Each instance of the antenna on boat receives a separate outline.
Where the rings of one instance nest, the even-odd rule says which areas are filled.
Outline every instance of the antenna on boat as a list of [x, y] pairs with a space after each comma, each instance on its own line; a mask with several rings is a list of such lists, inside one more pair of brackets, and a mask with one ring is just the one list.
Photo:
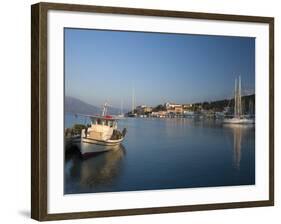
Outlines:
[[107, 102], [103, 105], [102, 116], [106, 116], [108, 109], [109, 105], [110, 106]]

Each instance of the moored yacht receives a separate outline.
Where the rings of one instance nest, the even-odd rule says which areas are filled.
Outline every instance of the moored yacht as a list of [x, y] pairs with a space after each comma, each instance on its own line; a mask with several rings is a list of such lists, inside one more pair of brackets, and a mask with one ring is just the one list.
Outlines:
[[223, 122], [223, 123], [232, 124], [253, 124], [255, 123], [255, 119], [254, 118], [250, 118], [245, 115], [242, 114], [242, 107], [241, 84], [241, 78], [239, 75], [238, 84], [236, 78], [235, 80], [235, 87], [234, 106], [234, 117], [232, 118], [225, 118]]

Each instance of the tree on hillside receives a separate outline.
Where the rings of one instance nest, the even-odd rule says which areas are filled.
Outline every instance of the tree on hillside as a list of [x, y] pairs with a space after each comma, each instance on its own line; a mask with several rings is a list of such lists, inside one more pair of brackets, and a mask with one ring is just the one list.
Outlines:
[[165, 106], [160, 104], [160, 105], [157, 106], [152, 109], [153, 112], [164, 111], [166, 111], [166, 107]]

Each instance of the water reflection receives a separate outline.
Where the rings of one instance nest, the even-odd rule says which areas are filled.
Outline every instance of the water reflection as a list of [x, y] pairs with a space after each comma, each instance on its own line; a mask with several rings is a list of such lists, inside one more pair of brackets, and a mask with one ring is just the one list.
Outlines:
[[75, 191], [76, 194], [78, 189], [82, 192], [86, 192], [101, 185], [107, 185], [111, 183], [118, 175], [121, 171], [122, 165], [122, 160], [126, 152], [125, 147], [121, 144], [119, 147], [111, 151], [100, 153], [94, 156], [87, 159], [82, 159], [78, 156], [73, 155], [71, 158], [66, 161], [65, 179], [66, 185], [64, 186], [72, 186], [72, 189], [65, 189], [65, 193], [71, 193]]
[[254, 125], [248, 124], [250, 125], [236, 124], [224, 124], [224, 126], [230, 129], [231, 129], [233, 136], [233, 161], [234, 167], [238, 170], [240, 169], [240, 165], [242, 156], [242, 142], [249, 130], [250, 129], [254, 128]]
[[199, 120], [175, 118], [176, 119], [157, 119], [143, 118], [135, 119], [123, 119], [119, 121], [119, 129], [127, 128], [128, 131], [127, 136], [123, 143], [126, 147], [126, 151], [123, 146], [121, 149], [100, 154], [86, 160], [82, 160], [77, 156], [72, 156], [67, 159], [65, 163], [65, 177], [64, 194], [81, 193], [116, 192], [128, 191], [203, 187], [227, 186], [250, 185], [255, 184], [255, 127], [247, 125], [227, 125], [223, 124], [218, 120]]

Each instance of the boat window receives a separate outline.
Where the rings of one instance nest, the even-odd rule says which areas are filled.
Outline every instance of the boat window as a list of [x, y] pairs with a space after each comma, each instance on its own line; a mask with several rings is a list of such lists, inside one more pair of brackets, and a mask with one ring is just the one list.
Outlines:
[[102, 125], [102, 120], [101, 119], [97, 119], [97, 123], [98, 125]]
[[107, 126], [109, 126], [109, 121], [107, 119], [105, 122], [106, 127]]
[[113, 127], [113, 122], [111, 121], [109, 121], [109, 126], [112, 127]]

